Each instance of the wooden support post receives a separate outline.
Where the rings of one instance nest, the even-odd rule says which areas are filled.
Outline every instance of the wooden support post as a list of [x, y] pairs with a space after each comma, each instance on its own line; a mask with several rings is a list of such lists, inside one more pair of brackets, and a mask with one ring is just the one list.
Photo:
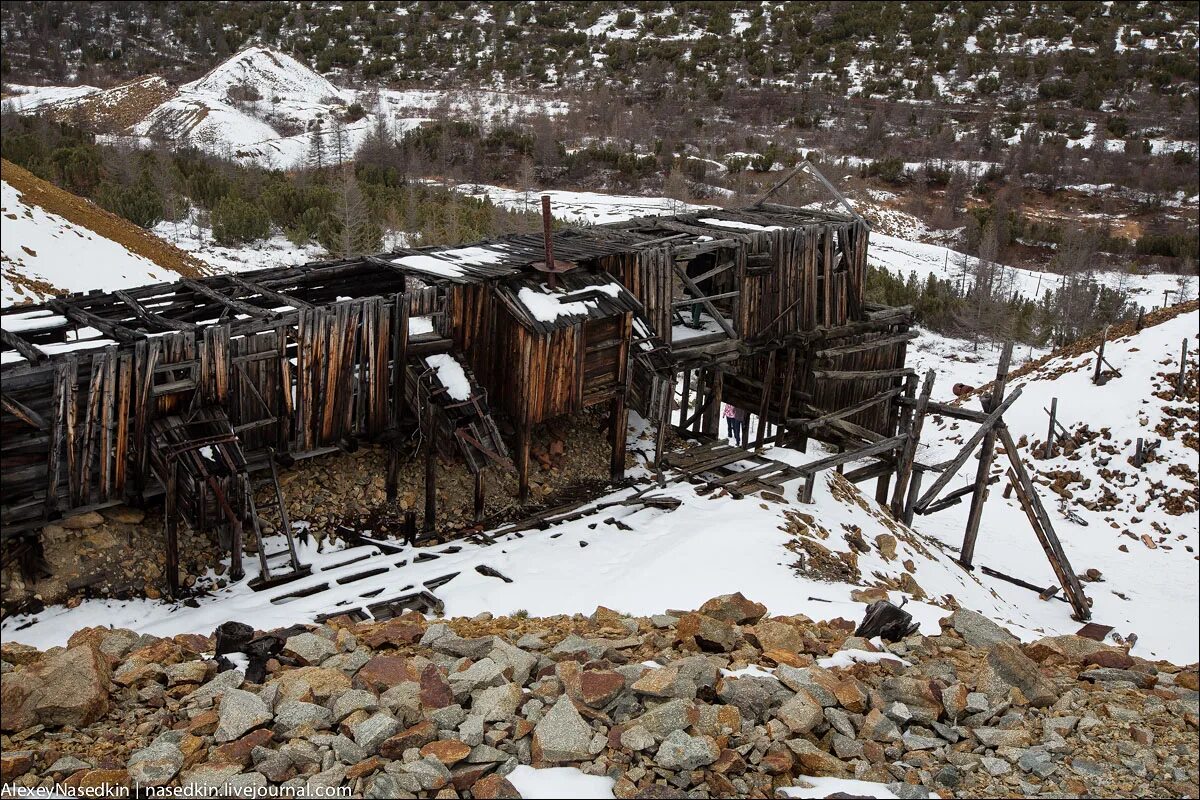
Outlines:
[[473, 520], [477, 523], [481, 521], [484, 515], [485, 503], [485, 497], [484, 476], [482, 470], [474, 475], [474, 499]]
[[1056, 435], [1056, 422], [1057, 398], [1052, 398], [1049, 413], [1049, 424], [1046, 442], [1044, 449], [1043, 457], [1047, 459], [1053, 458], [1054, 452], [1054, 442]]
[[711, 388], [711, 400], [702, 418], [702, 430], [706, 435], [715, 436], [720, 434], [721, 409], [723, 389], [723, 372], [718, 368], [714, 367], [712, 371]]
[[437, 507], [436, 491], [437, 487], [437, 456], [436, 439], [438, 422], [436, 408], [431, 404], [429, 415], [429, 429], [427, 433], [425, 461], [425, 489], [423, 531], [430, 534], [435, 530]]
[[1098, 350], [1095, 368], [1092, 380], [1094, 384], [1101, 385], [1101, 376], [1104, 360], [1104, 351], [1109, 328], [1107, 325], [1102, 333], [1102, 338]]
[[[972, 497], [959, 560], [966, 569], [972, 569], [973, 555], [984, 505], [987, 497], [990, 473], [997, 434], [994, 427], [983, 436]], [[1004, 399], [1004, 395], [1013, 347], [1013, 342], [1007, 341], [1003, 348], [990, 395], [983, 409], [990, 413], [1000, 406]], [[1051, 422], [1053, 427], [1053, 405]]]
[[875, 497], [876, 502], [881, 506], [886, 505], [888, 501], [889, 489], [891, 477], [891, 472], [886, 472], [877, 478]]
[[913, 471], [906, 501], [904, 507], [902, 521], [907, 525], [911, 525], [914, 518], [914, 509], [915, 503], [920, 491], [920, 487], [923, 479], [924, 470]]
[[1075, 612], [1074, 618], [1082, 622], [1087, 621], [1091, 616], [1089, 604], [1083, 589], [1061, 546], [1048, 515], [1045, 510], [1021, 459], [1016, 444], [1002, 422], [998, 428], [998, 434], [1011, 466], [1009, 476], [1024, 510], [1046, 554], [1056, 576]]
[[1144, 460], [1144, 441], [1142, 437], [1137, 437], [1136, 446], [1134, 457], [1134, 466], [1139, 469], [1143, 466]]
[[398, 442], [389, 442], [387, 450], [387, 458], [386, 495], [389, 502], [395, 501], [398, 494], [398, 483], [400, 467], [400, 462], [398, 446]]
[[679, 428], [683, 429], [686, 421], [689, 417], [690, 396], [691, 392], [691, 370], [683, 370], [683, 382], [681, 392], [681, 398]]
[[776, 351], [772, 350], [769, 355], [763, 381], [763, 388], [758, 411], [758, 418], [754, 449], [762, 448], [765, 437], [766, 427], [770, 396], [773, 384], [776, 355]]
[[240, 581], [244, 576], [244, 570], [242, 565], [243, 547], [243, 525], [240, 517], [234, 514], [231, 523], [231, 580]]
[[905, 433], [907, 439], [897, 460], [896, 481], [893, 490], [890, 508], [895, 519], [903, 519], [906, 494], [912, 473], [926, 409], [928, 405], [935, 377], [935, 370], [929, 369], [926, 374], [922, 387], [914, 408], [912, 418]]
[[611, 449], [610, 472], [610, 479], [615, 482], [623, 480], [625, 472], [626, 446], [627, 410], [624, 390], [619, 390], [613, 397], [611, 401], [610, 445]]
[[1188, 342], [1186, 338], [1182, 340], [1182, 348], [1180, 360], [1180, 365], [1175, 390], [1176, 397], [1184, 397], [1186, 374]]
[[660, 401], [660, 406], [655, 446], [654, 466], [657, 480], [660, 486], [665, 484], [664, 472], [662, 466], [663, 455], [674, 402], [675, 373], [672, 373], [669, 380], [663, 380], [662, 397]]
[[517, 465], [519, 486], [518, 487], [518, 501], [521, 506], [526, 505], [529, 500], [529, 467], [531, 436], [531, 425], [526, 419], [521, 425], [517, 433]]
[[178, 598], [179, 583], [178, 520], [178, 482], [177, 471], [178, 463], [176, 457], [170, 457], [169, 473], [167, 481], [164, 509], [165, 527], [165, 566], [167, 587], [172, 598]]
[[922, 496], [916, 503], [916, 512], [923, 513], [946, 487], [980, 444], [1002, 421], [1002, 414], [1022, 395], [1022, 386], [1018, 388], [1000, 402], [987, 416], [976, 431], [966, 442], [955, 457], [945, 465], [936, 481]]

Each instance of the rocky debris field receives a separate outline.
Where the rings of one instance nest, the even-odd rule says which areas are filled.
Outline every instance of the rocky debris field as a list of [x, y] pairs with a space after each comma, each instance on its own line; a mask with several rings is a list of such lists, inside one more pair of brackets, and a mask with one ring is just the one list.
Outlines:
[[[943, 620], [939, 636], [912, 635], [892, 644], [857, 637], [852, 621], [767, 616], [767, 609], [737, 593], [714, 598], [697, 610], [636, 619], [602, 607], [589, 617], [428, 619], [414, 612], [383, 622], [355, 622], [344, 617], [266, 634], [228, 623], [212, 636], [190, 634], [161, 639], [120, 629], [90, 628], [75, 632], [67, 646], [43, 652], [9, 640], [2, 647], [2, 781], [26, 787], [113, 785], [223, 787], [230, 792], [279, 786], [313, 794], [318, 787], [346, 787], [361, 797], [520, 797], [509, 776], [519, 765], [571, 767], [609, 779], [616, 798], [769, 797], [814, 775], [878, 781], [900, 797], [1099, 796], [1197, 796], [1197, 670], [1133, 658], [1124, 650], [1074, 636], [1056, 636], [1025, 644], [979, 614], [959, 609]], [[232, 634], [241, 631], [240, 651], [214, 657]]]

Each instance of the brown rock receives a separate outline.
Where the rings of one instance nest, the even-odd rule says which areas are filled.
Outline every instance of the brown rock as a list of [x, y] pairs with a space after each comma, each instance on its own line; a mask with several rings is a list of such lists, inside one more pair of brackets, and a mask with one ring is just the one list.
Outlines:
[[774, 620], [762, 620], [747, 631], [747, 638], [759, 648], [764, 651], [784, 651], [792, 653], [796, 653], [803, 649], [803, 633], [792, 625]]
[[590, 670], [582, 673], [579, 684], [580, 688], [579, 698], [589, 706], [595, 708], [602, 708], [614, 699], [625, 687], [623, 676], [616, 672], [605, 670]]
[[429, 664], [424, 669], [419, 677], [420, 685], [420, 691], [419, 695], [422, 706], [427, 709], [436, 709], [446, 707], [454, 704], [454, 694], [448, 682], [435, 665]]
[[29, 718], [31, 712], [38, 722], [49, 727], [69, 726], [84, 727], [99, 719], [109, 709], [110, 666], [106, 657], [93, 647], [80, 645], [44, 657], [37, 662], [6, 675], [0, 688], [0, 730], [19, 730]]
[[767, 612], [766, 606], [748, 599], [739, 592], [731, 594], [721, 595], [705, 602], [699, 610], [700, 613], [721, 621], [735, 625], [745, 625], [757, 623]]
[[739, 775], [746, 771], [746, 764], [741, 755], [734, 750], [725, 747], [720, 753], [717, 760], [708, 769], [723, 775]]
[[889, 601], [888, 591], [882, 587], [869, 587], [864, 589], [852, 589], [850, 593], [851, 599], [856, 602], [861, 602], [869, 604], [882, 600]]
[[435, 722], [431, 720], [425, 720], [394, 735], [380, 744], [379, 749], [379, 756], [388, 759], [395, 759], [402, 758], [405, 750], [414, 747], [419, 748], [437, 739], [437, 727]]
[[397, 647], [412, 644], [420, 640], [424, 633], [423, 629], [418, 625], [398, 619], [392, 619], [370, 631], [358, 635], [359, 640], [375, 650], [385, 646]]
[[206, 736], [214, 733], [219, 722], [219, 712], [215, 709], [209, 709], [188, 720], [184, 729], [189, 733], [196, 736]]
[[476, 781], [471, 788], [472, 795], [479, 800], [519, 800], [522, 796], [506, 778], [496, 775], [490, 775]]
[[767, 774], [774, 775], [781, 775], [790, 773], [794, 766], [794, 760], [791, 754], [785, 750], [779, 750], [774, 752], [769, 752], [764, 756], [760, 762], [760, 766]]
[[104, 523], [104, 517], [96, 511], [90, 511], [63, 519], [57, 524], [61, 527], [68, 530], [84, 530], [98, 527]]
[[391, 687], [406, 681], [421, 681], [422, 677], [410, 660], [402, 656], [388, 655], [378, 655], [373, 657], [356, 673], [353, 683], [356, 688], [365, 689], [379, 694]]
[[42, 653], [35, 647], [17, 642], [3, 642], [0, 646], [0, 659], [16, 666], [22, 666], [32, 663], [41, 657]]
[[[301, 700], [309, 702], [309, 698], [323, 704], [332, 696], [340, 693], [351, 686], [351, 679], [347, 674], [339, 669], [326, 668], [313, 666], [307, 666], [283, 671], [271, 680], [267, 685], [278, 685], [282, 698]], [[363, 674], [361, 669], [358, 674]]]
[[378, 756], [372, 756], [353, 765], [347, 769], [346, 776], [347, 780], [351, 781], [368, 776], [376, 770], [382, 767], [384, 763]]
[[64, 779], [63, 786], [74, 789], [97, 789], [101, 787], [117, 787], [128, 788], [131, 782], [128, 772], [123, 769], [86, 769], [79, 771]]
[[1041, 673], [1037, 664], [1023, 653], [1015, 644], [999, 643], [989, 648], [986, 666], [977, 678], [977, 688], [996, 700], [1006, 697], [1010, 687], [1019, 689], [1032, 707], [1042, 707], [1050, 705], [1058, 699], [1058, 691], [1054, 684]]
[[1195, 671], [1183, 671], [1175, 675], [1175, 685], [1194, 691], [1200, 690], [1200, 675]]
[[894, 535], [886, 533], [875, 536], [875, 543], [881, 555], [885, 560], [890, 561], [896, 558], [896, 551], [897, 541]]
[[13, 732], [25, 729], [37, 724], [37, 718], [34, 699], [42, 690], [38, 679], [22, 670], [15, 670], [4, 675], [0, 682], [0, 731]]
[[847, 677], [837, 683], [833, 690], [834, 694], [841, 706], [854, 713], [862, 713], [866, 711], [869, 703], [867, 691], [858, 680], [852, 677]]
[[494, 769], [497, 765], [493, 763], [484, 763], [482, 764], [460, 764], [451, 769], [451, 784], [456, 791], [462, 793], [470, 789], [478, 781]]
[[34, 752], [27, 750], [8, 750], [0, 753], [0, 783], [6, 784], [10, 783], [28, 772], [34, 766]]
[[676, 627], [676, 635], [685, 648], [697, 649], [708, 652], [729, 652], [736, 648], [739, 638], [739, 631], [734, 625], [700, 613], [691, 612], [682, 616]]
[[208, 760], [215, 763], [235, 763], [244, 766], [249, 764], [252, 750], [258, 746], [267, 747], [272, 740], [273, 734], [269, 729], [263, 728], [249, 733], [239, 739], [216, 747], [211, 753]]
[[1117, 649], [1110, 649], [1095, 652], [1085, 656], [1081, 662], [1086, 666], [1094, 665], [1096, 666], [1123, 669], [1128, 669], [1134, 665], [1135, 661], [1128, 653]]
[[774, 666], [783, 665], [800, 668], [812, 666], [815, 662], [814, 657], [805, 653], [796, 653], [775, 649], [763, 651], [762, 661], [769, 666]]
[[420, 756], [425, 757], [431, 755], [447, 767], [453, 766], [468, 756], [472, 748], [463, 742], [455, 740], [439, 740], [428, 743], [420, 748]]

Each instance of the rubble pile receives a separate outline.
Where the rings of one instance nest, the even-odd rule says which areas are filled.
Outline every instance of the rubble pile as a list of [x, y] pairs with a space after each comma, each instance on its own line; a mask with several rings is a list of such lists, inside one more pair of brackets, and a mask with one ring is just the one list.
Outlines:
[[9, 640], [2, 645], [2, 782], [21, 785], [222, 787], [230, 793], [280, 786], [313, 795], [319, 787], [346, 787], [361, 797], [520, 797], [509, 776], [520, 765], [567, 766], [610, 779], [615, 797], [768, 797], [811, 776], [833, 776], [885, 783], [897, 796], [1197, 796], [1197, 670], [1132, 657], [1126, 650], [1071, 635], [1024, 643], [979, 614], [959, 609], [943, 620], [939, 635], [910, 634], [895, 643], [855, 636], [852, 621], [767, 616], [767, 608], [736, 593], [714, 598], [697, 610], [634, 618], [602, 607], [589, 617], [428, 619], [413, 611], [385, 622], [355, 622], [345, 617], [255, 636], [241, 651], [216, 657], [216, 636], [147, 637], [124, 629], [88, 628], [45, 653]]

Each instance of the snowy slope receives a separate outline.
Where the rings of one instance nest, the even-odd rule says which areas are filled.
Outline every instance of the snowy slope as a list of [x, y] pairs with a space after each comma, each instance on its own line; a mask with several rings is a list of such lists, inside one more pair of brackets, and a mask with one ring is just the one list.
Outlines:
[[[940, 279], [954, 281], [963, 280], [966, 287], [971, 285], [970, 272], [978, 265], [978, 259], [940, 245], [913, 241], [872, 231], [867, 261], [873, 267], [886, 269], [906, 279], [912, 273], [922, 282], [931, 274]], [[1161, 307], [1164, 290], [1174, 291], [1179, 288], [1178, 276], [1158, 274], [1138, 275], [1113, 272], [1097, 272], [1092, 275], [1099, 284], [1112, 288], [1124, 288], [1134, 301], [1147, 308]], [[1009, 295], [1015, 294], [1037, 301], [1049, 290], [1057, 289], [1064, 277], [1058, 274], [999, 265], [999, 285], [1005, 287]]]
[[459, 184], [454, 190], [477, 199], [487, 199], [496, 205], [515, 210], [540, 213], [540, 198], [542, 194], [550, 195], [553, 217], [578, 224], [602, 224], [621, 221], [641, 216], [679, 214], [713, 207], [691, 204], [665, 197], [645, 197], [580, 191], [530, 190], [511, 189], [488, 184]]
[[146, 242], [154, 238], [125, 221], [37, 179], [25, 171], [5, 162], [0, 194], [0, 301], [5, 306], [42, 298], [51, 294], [95, 289], [110, 290], [179, 278], [181, 268], [191, 277], [197, 274], [196, 265], [181, 252], [171, 253], [171, 260], [149, 256], [174, 250], [162, 242]]
[[[1040, 492], [1076, 574], [1097, 568], [1105, 582], [1083, 584], [1093, 602], [1093, 620], [1139, 636], [1137, 653], [1146, 657], [1166, 657], [1181, 663], [1195, 661], [1200, 653], [1200, 590], [1197, 579], [1200, 515], [1197, 511], [1197, 461], [1195, 375], [1199, 314], [1194, 309], [1132, 336], [1107, 342], [1105, 358], [1122, 373], [1101, 387], [1091, 383], [1095, 355], [1056, 356], [1010, 384], [1023, 387], [1023, 395], [1004, 416]], [[1000, 483], [988, 494], [975, 562], [1044, 587], [1057, 582], [1015, 498], [1004, 499]], [[925, 425], [920, 461], [940, 463], [950, 459], [975, 426], [933, 416]], [[967, 503], [915, 520], [915, 527], [955, 547], [960, 546], [968, 508]], [[1073, 453], [1059, 449], [1053, 459], [1044, 459], [1042, 450], [1049, 422], [1046, 411], [1057, 397], [1057, 417], [1073, 436], [1087, 426], [1094, 435], [1080, 434]], [[1067, 608], [1063, 603], [1038, 601], [1034, 594], [981, 574], [979, 578], [1004, 596], [1022, 599], [1033, 615], [1047, 621]], [[1189, 339], [1190, 399], [1175, 400], [1170, 396], [1184, 338]], [[1140, 471], [1130, 463], [1138, 438], [1162, 440], [1155, 460]], [[1071, 495], [1064, 506], [1088, 523], [1086, 527], [1070, 520], [1059, 511], [1060, 496], [1049, 487], [1056, 482]], [[973, 480], [977, 462], [972, 458], [950, 485], [951, 490]], [[993, 466], [993, 475], [1008, 467], [1002, 458]], [[938, 382], [953, 381], [953, 373], [937, 377]]]
[[[310, 543], [301, 554], [304, 561], [328, 570], [278, 589], [254, 593], [243, 583], [217, 592], [196, 609], [170, 608], [150, 601], [86, 601], [76, 609], [48, 608], [31, 626], [28, 617], [5, 620], [4, 637], [44, 646], [61, 643], [72, 629], [99, 622], [162, 634], [193, 630], [207, 631], [229, 618], [250, 619], [261, 629], [311, 619], [343, 600], [355, 606], [369, 602], [363, 596], [381, 588], [389, 595], [454, 572], [458, 576], [435, 590], [451, 616], [528, 610], [530, 614], [589, 613], [601, 604], [635, 614], [657, 613], [670, 608], [695, 607], [714, 594], [740, 590], [782, 614], [803, 613], [815, 618], [860, 617], [864, 606], [850, 599], [851, 586], [798, 575], [791, 567], [800, 557], [787, 546], [804, 537], [838, 553], [851, 550], [842, 534], [857, 527], [870, 543], [876, 534], [893, 532], [899, 540], [896, 557], [887, 562], [872, 544], [870, 552], [857, 555], [857, 564], [866, 582], [875, 582], [874, 572], [893, 577], [904, 571], [902, 560], [913, 559], [916, 579], [931, 599], [946, 595], [1034, 635], [1020, 609], [989, 592], [936, 547], [886, 519], [848, 484], [828, 472], [818, 484], [814, 505], [794, 504], [795, 485], [787, 487], [791, 503], [767, 503], [756, 498], [702, 497], [687, 483], [670, 485], [655, 494], [681, 498], [683, 504], [675, 511], [641, 508], [609, 508], [595, 516], [516, 536], [499, 534], [497, 544], [486, 547], [462, 541], [458, 553], [439, 547], [429, 551], [442, 554], [435, 560], [412, 562], [413, 551], [348, 563], [370, 547], [318, 553]], [[391, 571], [327, 592], [274, 605], [270, 598], [357, 573], [378, 565], [393, 565]], [[935, 632], [945, 609], [920, 601], [907, 606], [928, 632]], [[815, 516], [807, 538], [785, 530], [790, 512]], [[511, 584], [475, 571], [483, 563], [512, 579]], [[632, 531], [598, 522], [615, 516]]]

